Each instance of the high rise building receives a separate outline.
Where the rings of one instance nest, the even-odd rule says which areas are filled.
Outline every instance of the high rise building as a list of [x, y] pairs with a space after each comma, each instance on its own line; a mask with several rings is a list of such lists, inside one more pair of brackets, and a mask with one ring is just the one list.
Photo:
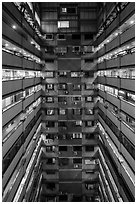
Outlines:
[[3, 160], [2, 169], [2, 199], [6, 202], [121, 202], [135, 201], [135, 2], [129, 2], [39, 2], [2, 2], [2, 9], [2, 118], [2, 156]]

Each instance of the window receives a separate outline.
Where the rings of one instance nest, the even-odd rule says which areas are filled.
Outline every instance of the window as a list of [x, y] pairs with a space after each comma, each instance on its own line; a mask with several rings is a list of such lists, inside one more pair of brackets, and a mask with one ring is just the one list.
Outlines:
[[76, 7], [62, 7], [61, 9], [61, 13], [68, 14], [76, 14], [77, 10]]
[[65, 35], [63, 34], [58, 34], [57, 37], [58, 40], [65, 40]]
[[68, 7], [67, 9], [67, 13], [70, 14], [76, 14], [76, 7]]
[[73, 133], [72, 138], [75, 139], [81, 139], [82, 137], [82, 133]]
[[47, 121], [46, 123], [46, 127], [55, 127], [55, 122], [53, 121]]
[[120, 133], [120, 138], [121, 142], [123, 145], [131, 155], [135, 160], [135, 146], [132, 144], [131, 143], [127, 138], [121, 131]]
[[67, 123], [63, 121], [59, 121], [58, 123], [58, 127], [67, 127]]
[[59, 151], [67, 151], [67, 146], [59, 146]]
[[53, 109], [47, 109], [46, 111], [46, 115], [54, 115], [55, 114], [55, 110]]
[[95, 160], [88, 158], [90, 159], [85, 159], [84, 163], [87, 165], [94, 165], [95, 164]]
[[85, 99], [86, 102], [93, 102], [93, 97], [91, 96], [86, 96]]
[[73, 160], [73, 164], [82, 164], [82, 158], [74, 158]]
[[133, 129], [135, 129], [135, 119], [125, 113], [121, 111], [121, 117], [123, 121]]
[[65, 166], [69, 164], [69, 158], [59, 158], [59, 166]]
[[48, 63], [54, 63], [54, 59], [45, 59], [45, 62]]
[[81, 97], [79, 96], [74, 96], [76, 97], [72, 97], [72, 101], [75, 102], [80, 102], [81, 101]]
[[53, 90], [54, 89], [54, 85], [52, 84], [46, 84], [46, 89], [49, 90]]
[[82, 126], [82, 121], [80, 120], [76, 120], [75, 122], [75, 126]]
[[53, 134], [49, 134], [51, 133], [47, 134], [46, 135], [46, 139], [50, 139], [53, 140], [55, 139], [55, 135]]
[[92, 190], [95, 189], [94, 184], [85, 184], [85, 188], [88, 190]]
[[46, 146], [46, 152], [54, 152], [55, 150], [55, 146]]
[[92, 71], [85, 71], [84, 74], [85, 78], [92, 77], [94, 77], [94, 72]]
[[81, 77], [82, 75], [82, 73], [80, 72], [71, 72], [71, 77]]
[[59, 202], [67, 202], [68, 200], [68, 195], [59, 195]]
[[73, 146], [73, 150], [74, 152], [81, 151], [82, 151], [82, 146]]
[[59, 109], [59, 115], [66, 115], [66, 109]]
[[54, 97], [53, 97], [49, 96], [51, 97], [47, 97], [46, 96], [45, 101], [42, 102], [53, 103], [54, 101]]
[[81, 115], [81, 109], [79, 108], [75, 109], [73, 109], [73, 114], [76, 115]]
[[88, 33], [84, 35], [84, 39], [87, 40], [92, 40], [93, 38], [93, 34], [92, 33]]
[[85, 115], [93, 115], [94, 113], [93, 114], [93, 109], [85, 108]]
[[54, 170], [46, 170], [46, 174], [51, 175], [55, 175], [56, 173], [56, 171]]
[[94, 121], [85, 121], [85, 127], [90, 127], [94, 126]]
[[79, 84], [74, 84], [73, 86], [73, 90], [81, 90], [81, 85]]
[[19, 92], [19, 93], [13, 95], [6, 98], [2, 100], [2, 107], [3, 111], [7, 109], [8, 108], [9, 108], [16, 103], [22, 100], [23, 96], [23, 92]]
[[67, 102], [67, 98], [65, 97], [58, 97], [58, 102], [61, 103], [66, 104]]
[[17, 153], [22, 145], [23, 145], [24, 141], [24, 134], [21, 134], [19, 138], [18, 138], [14, 144], [10, 149], [6, 155], [5, 156], [3, 160], [2, 167], [2, 173], [4, 174], [7, 169], [11, 163]]
[[95, 135], [91, 133], [86, 133], [85, 135], [85, 139], [90, 140], [90, 139], [94, 139], [95, 137]]
[[67, 13], [67, 8], [63, 7], [61, 9], [62, 14], [63, 13]]
[[81, 35], [79, 34], [72, 34], [72, 40], [80, 40], [81, 39]]
[[58, 21], [58, 28], [69, 28], [69, 21]]
[[61, 77], [67, 77], [67, 72], [63, 71], [59, 71], [61, 72], [58, 72], [58, 76]]
[[75, 53], [80, 52], [80, 46], [73, 46], [72, 51], [73, 52]]
[[34, 93], [34, 87], [32, 87], [25, 90], [25, 95], [26, 97], [29, 96]]
[[62, 84], [64, 83], [60, 84], [62, 83], [58, 84], [58, 89], [61, 90], [66, 90], [67, 88], [67, 84]]
[[84, 59], [85, 63], [93, 63], [94, 59], [85, 59], [85, 61]]
[[92, 145], [87, 145], [86, 147], [85, 145], [85, 150], [86, 152], [93, 151], [94, 151], [94, 146]]
[[53, 40], [53, 34], [46, 34], [46, 40]]
[[50, 165], [54, 165], [56, 161], [56, 159], [54, 158], [47, 158], [46, 161], [46, 163]]
[[49, 78], [53, 78], [54, 76], [54, 72], [44, 72], [43, 75], [44, 77]]

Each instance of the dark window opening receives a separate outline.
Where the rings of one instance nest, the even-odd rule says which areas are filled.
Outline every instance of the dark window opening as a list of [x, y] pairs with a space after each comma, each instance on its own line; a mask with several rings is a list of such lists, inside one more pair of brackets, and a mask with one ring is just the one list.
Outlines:
[[59, 195], [59, 201], [61, 202], [69, 200], [68, 199], [68, 195]]
[[47, 121], [49, 122], [46, 122], [46, 127], [55, 127], [55, 122], [51, 121]]
[[76, 12], [76, 8], [74, 7], [69, 7], [71, 8], [67, 8], [67, 13], [71, 14], [75, 14]]
[[86, 147], [85, 145], [85, 150], [86, 152], [93, 151], [94, 151], [94, 146], [92, 145], [87, 145]]
[[80, 40], [81, 39], [81, 35], [79, 34], [72, 34], [72, 40]]
[[69, 158], [59, 158], [59, 166], [65, 166], [69, 164]]
[[85, 77], [94, 77], [94, 72], [90, 71], [85, 71], [84, 73]]
[[94, 139], [95, 137], [95, 135], [90, 133], [87, 133], [85, 136], [85, 138], [89, 140], [90, 139]]
[[46, 174], [51, 175], [52, 174], [53, 175], [57, 172], [54, 170], [46, 170]]
[[73, 160], [73, 164], [82, 164], [82, 158], [74, 158]]
[[65, 40], [65, 35], [63, 34], [59, 34], [57, 35], [58, 39], [59, 40]]
[[67, 151], [67, 146], [59, 146], [59, 151]]
[[92, 63], [94, 60], [95, 59], [85, 59], [85, 63]]
[[46, 39], [49, 40], [53, 40], [53, 34], [46, 34]]
[[93, 34], [91, 33], [87, 33], [89, 34], [85, 34], [84, 37], [85, 40], [92, 40], [93, 38]]
[[77, 151], [75, 152], [79, 151], [82, 151], [82, 146], [73, 146], [73, 151]]
[[54, 63], [54, 59], [45, 59], [45, 62], [48, 63]]
[[55, 183], [47, 183], [46, 185], [47, 189], [54, 190], [55, 188]]

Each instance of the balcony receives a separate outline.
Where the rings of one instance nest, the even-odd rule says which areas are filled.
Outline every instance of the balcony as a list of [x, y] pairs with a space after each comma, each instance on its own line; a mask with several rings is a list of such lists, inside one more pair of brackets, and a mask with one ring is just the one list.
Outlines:
[[44, 180], [53, 181], [58, 181], [59, 179], [59, 175], [58, 171], [52, 170], [46, 170], [48, 171], [43, 171], [42, 173], [42, 177]]
[[4, 81], [2, 83], [2, 94], [3, 96], [11, 93], [14, 92], [18, 91], [22, 89], [22, 80], [20, 79], [16, 80]]
[[22, 111], [22, 101], [19, 102], [10, 108], [3, 112], [2, 117], [2, 126], [3, 126], [11, 120]]
[[123, 56], [122, 58], [121, 56], [121, 66], [128, 66], [135, 65], [135, 53], [131, 53], [133, 54], [128, 54]]
[[41, 194], [51, 195], [58, 194], [59, 190], [59, 185], [58, 184], [53, 182], [48, 182], [47, 184], [47, 182], [43, 180], [41, 188]]
[[123, 33], [122, 33], [120, 37], [121, 37], [121, 44], [122, 44], [134, 38], [135, 38], [135, 25], [132, 26], [132, 27], [127, 30]]

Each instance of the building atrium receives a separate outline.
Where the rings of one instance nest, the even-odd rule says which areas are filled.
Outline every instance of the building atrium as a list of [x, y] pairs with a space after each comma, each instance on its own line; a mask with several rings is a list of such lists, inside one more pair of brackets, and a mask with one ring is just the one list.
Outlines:
[[135, 2], [53, 2], [2, 2], [2, 9], [2, 202], [135, 202], [135, 196]]

